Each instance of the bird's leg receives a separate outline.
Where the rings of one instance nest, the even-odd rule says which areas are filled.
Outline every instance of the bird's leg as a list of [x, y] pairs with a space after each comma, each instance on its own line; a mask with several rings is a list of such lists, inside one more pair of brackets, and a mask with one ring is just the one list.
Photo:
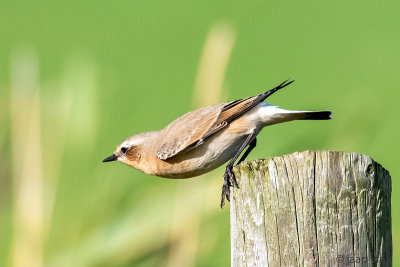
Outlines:
[[239, 188], [235, 177], [232, 171], [235, 162], [240, 155], [246, 147], [246, 146], [250, 145], [248, 149], [239, 161], [239, 162], [245, 159], [247, 156], [255, 146], [256, 145], [255, 138], [253, 141], [253, 139], [256, 135], [255, 131], [252, 132], [252, 133], [248, 135], [246, 139], [240, 148], [235, 155], [231, 160], [226, 167], [226, 169], [224, 175], [224, 183], [222, 187], [221, 202], [221, 208], [224, 206], [225, 202], [225, 197], [229, 202], [230, 200], [230, 186], [235, 186], [233, 187]]
[[240, 159], [237, 163], [236, 165], [240, 164], [241, 162], [245, 160], [251, 151], [255, 148], [257, 143], [257, 139], [255, 138], [249, 145], [247, 149], [244, 153]]

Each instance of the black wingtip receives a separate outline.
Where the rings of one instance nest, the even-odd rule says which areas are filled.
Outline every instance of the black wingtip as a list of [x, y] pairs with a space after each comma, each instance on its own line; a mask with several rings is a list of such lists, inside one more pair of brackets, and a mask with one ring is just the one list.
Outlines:
[[289, 85], [295, 81], [296, 80], [292, 80], [288, 79], [286, 80], [274, 88], [260, 95], [262, 98], [261, 102], [262, 101], [264, 101], [267, 97], [271, 95], [277, 91]]
[[286, 80], [277, 86], [279, 89], [287, 86], [294, 82], [296, 80], [291, 80], [290, 78]]

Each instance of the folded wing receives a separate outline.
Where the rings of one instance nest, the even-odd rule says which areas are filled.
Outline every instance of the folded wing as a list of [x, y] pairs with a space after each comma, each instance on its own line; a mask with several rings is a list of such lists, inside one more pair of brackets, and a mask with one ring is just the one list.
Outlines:
[[268, 91], [256, 96], [207, 107], [201, 108], [186, 114], [174, 121], [162, 130], [163, 142], [159, 147], [157, 153], [158, 158], [162, 160], [166, 160], [178, 154], [187, 152], [203, 144], [205, 139], [211, 136], [229, 125], [229, 123], [240, 117], [245, 113], [253, 108], [263, 101], [269, 96], [280, 89], [292, 83], [294, 81], [285, 81], [276, 87]]

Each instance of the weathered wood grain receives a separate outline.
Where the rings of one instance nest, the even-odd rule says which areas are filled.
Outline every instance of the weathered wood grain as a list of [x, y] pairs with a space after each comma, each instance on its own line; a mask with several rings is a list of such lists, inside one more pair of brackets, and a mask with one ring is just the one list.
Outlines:
[[263, 160], [245, 162], [234, 168], [240, 189], [233, 189], [230, 209], [231, 217], [231, 266], [392, 266], [391, 208], [391, 178], [387, 170], [367, 156], [354, 153], [331, 151], [305, 151]]

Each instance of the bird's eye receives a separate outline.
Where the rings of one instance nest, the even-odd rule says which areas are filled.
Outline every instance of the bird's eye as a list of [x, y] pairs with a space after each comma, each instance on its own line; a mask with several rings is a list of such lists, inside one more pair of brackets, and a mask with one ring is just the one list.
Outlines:
[[126, 147], [122, 147], [121, 150], [121, 151], [124, 155], [125, 153], [126, 155], [127, 149]]

